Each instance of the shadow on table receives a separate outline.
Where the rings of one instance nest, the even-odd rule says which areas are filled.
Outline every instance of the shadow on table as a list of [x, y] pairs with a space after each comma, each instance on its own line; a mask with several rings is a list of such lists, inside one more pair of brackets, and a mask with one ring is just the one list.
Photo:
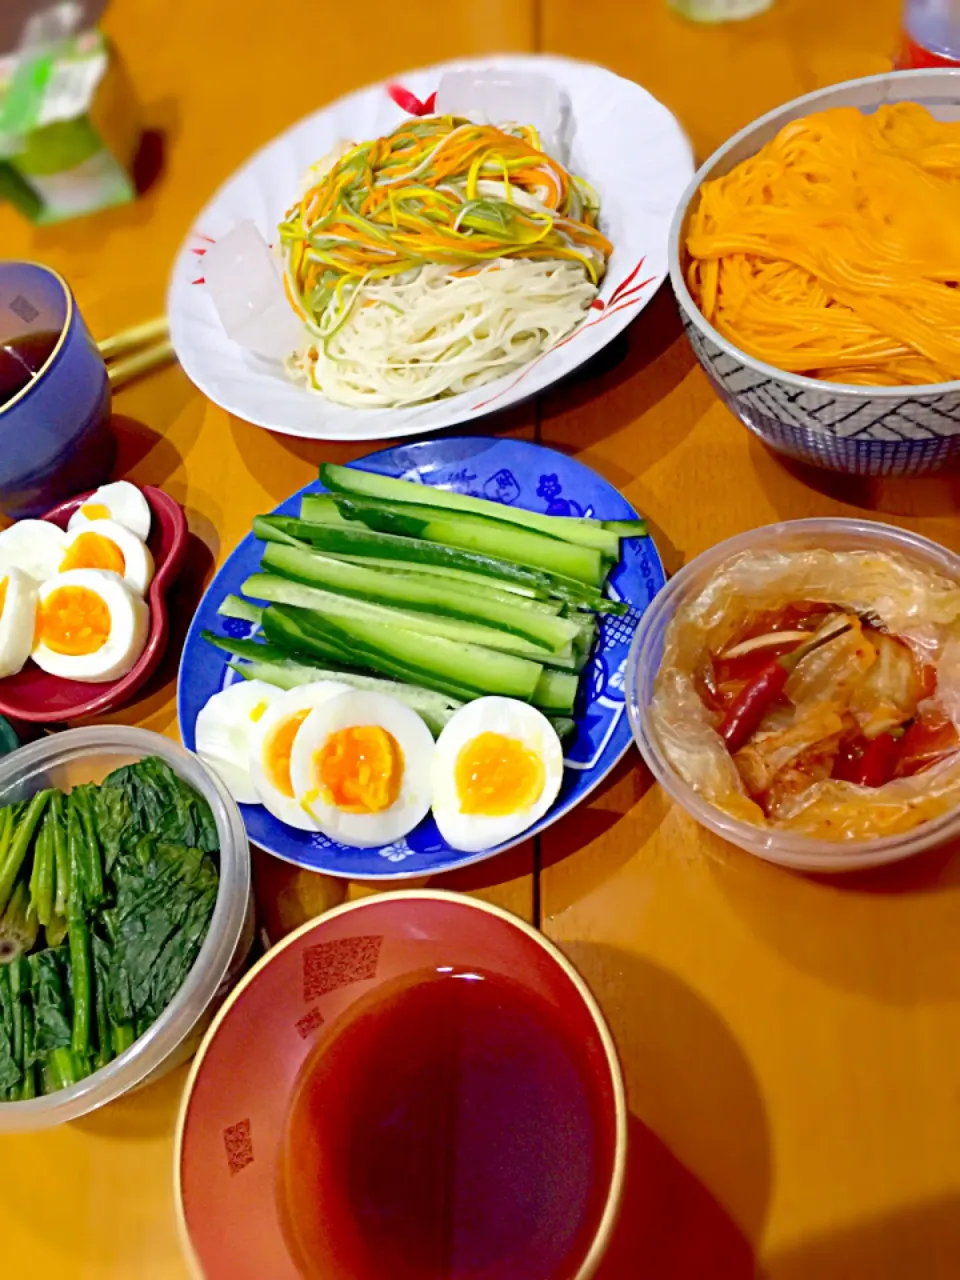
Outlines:
[[715, 1012], [686, 985], [652, 962], [610, 947], [577, 941], [560, 943], [599, 1000], [617, 1044], [624, 1071], [630, 1115], [628, 1172], [622, 1211], [608, 1252], [595, 1280], [633, 1280], [641, 1275], [661, 1280], [749, 1280], [758, 1274], [753, 1249], [763, 1230], [770, 1198], [771, 1162], [766, 1112], [751, 1068], [729, 1028]]
[[[522, 403], [485, 417], [436, 432], [418, 434], [415, 439], [384, 437], [378, 440], [334, 441], [279, 435], [231, 417], [230, 430], [234, 444], [249, 471], [268, 491], [278, 505], [304, 484], [316, 479], [319, 464], [324, 461], [344, 465], [355, 459], [396, 446], [450, 435], [507, 437], [533, 440], [535, 433], [535, 417], [532, 405]], [[297, 462], [308, 465], [309, 472], [297, 467]], [[389, 431], [389, 420], [384, 420], [384, 432]]]
[[960, 507], [960, 464], [956, 464], [948, 471], [936, 475], [908, 478], [851, 476], [798, 462], [778, 454], [753, 437], [750, 446], [751, 458], [763, 490], [777, 506], [782, 518], [793, 518], [795, 511], [783, 509], [784, 504], [777, 501], [784, 490], [784, 480], [789, 477], [851, 511], [824, 514], [883, 514], [910, 518], [948, 516], [956, 515]]
[[953, 1280], [960, 1272], [960, 1198], [945, 1197], [888, 1213], [850, 1226], [842, 1231], [804, 1241], [767, 1261], [764, 1280], [914, 1280]]
[[719, 890], [767, 948], [786, 957], [792, 965], [835, 987], [861, 992], [885, 1004], [904, 1005], [960, 997], [960, 969], [947, 958], [960, 932], [960, 841], [886, 867], [834, 875], [808, 875], [769, 865], [703, 831], [700, 839]]
[[[542, 441], [566, 452], [578, 452], [634, 422], [673, 391], [697, 362], [685, 337], [677, 308], [670, 289], [665, 284], [632, 324], [586, 364], [539, 396]], [[665, 451], [663, 438], [650, 439], [650, 449], [658, 458]], [[631, 461], [630, 476], [645, 468]], [[694, 427], [696, 416], [691, 414], [685, 431]], [[610, 479], [617, 484], [619, 477], [611, 475]]]
[[153, 1083], [145, 1086], [86, 1116], [72, 1122], [71, 1127], [94, 1137], [138, 1141], [172, 1133], [187, 1077], [187, 1065], [174, 1070]]

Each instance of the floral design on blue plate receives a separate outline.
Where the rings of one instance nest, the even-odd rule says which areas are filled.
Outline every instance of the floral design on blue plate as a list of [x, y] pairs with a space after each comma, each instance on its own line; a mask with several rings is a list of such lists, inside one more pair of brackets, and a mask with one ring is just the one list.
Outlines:
[[[624, 677], [630, 642], [642, 614], [666, 580], [651, 538], [624, 539], [623, 554], [610, 579], [611, 594], [630, 603], [628, 615], [602, 618], [598, 644], [590, 665], [584, 672], [576, 714], [577, 733], [565, 750], [566, 768], [560, 795], [547, 815], [515, 841], [478, 854], [457, 852], [445, 843], [430, 816], [404, 839], [382, 848], [351, 850], [320, 835], [298, 831], [281, 824], [260, 806], [240, 806], [251, 842], [277, 856], [307, 869], [358, 879], [396, 879], [436, 874], [485, 859], [537, 833], [571, 810], [604, 779], [630, 746], [631, 737], [624, 700]], [[449, 437], [403, 445], [373, 454], [352, 465], [364, 470], [448, 488], [540, 512], [627, 520], [637, 515], [619, 491], [585, 465], [540, 445], [522, 441], [484, 437]], [[253, 633], [250, 624], [218, 617], [217, 609], [227, 594], [239, 594], [243, 580], [259, 568], [263, 545], [251, 533], [240, 543], [218, 572], [200, 604], [186, 640], [179, 676], [178, 711], [183, 744], [193, 750], [196, 716], [209, 697], [236, 678], [227, 665], [226, 655], [201, 640], [202, 629], [237, 638]], [[319, 482], [304, 487], [276, 509], [276, 514], [297, 515], [303, 494], [323, 491]]]

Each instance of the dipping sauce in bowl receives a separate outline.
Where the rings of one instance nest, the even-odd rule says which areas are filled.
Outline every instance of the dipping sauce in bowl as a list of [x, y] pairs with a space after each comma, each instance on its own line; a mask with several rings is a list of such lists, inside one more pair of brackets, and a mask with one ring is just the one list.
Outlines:
[[624, 1172], [626, 1108], [615, 1051], [597, 1008], [576, 971], [535, 930], [496, 908], [453, 894], [421, 890], [380, 896], [341, 906], [289, 936], [251, 971], [206, 1038], [187, 1087], [179, 1126], [176, 1172], [184, 1241], [199, 1273], [209, 1280], [224, 1278], [391, 1280], [586, 1280], [597, 1269], [616, 1216]]

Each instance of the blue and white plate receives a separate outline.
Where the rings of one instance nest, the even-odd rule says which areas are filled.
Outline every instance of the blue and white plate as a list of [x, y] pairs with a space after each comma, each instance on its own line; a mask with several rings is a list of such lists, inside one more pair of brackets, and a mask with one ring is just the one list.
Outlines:
[[[430, 816], [403, 840], [382, 848], [352, 849], [281, 823], [260, 806], [240, 805], [251, 842], [273, 854], [300, 867], [337, 876], [365, 879], [399, 879], [443, 872], [485, 859], [539, 832], [574, 808], [602, 781], [626, 751], [632, 739], [624, 704], [624, 674], [631, 640], [641, 615], [666, 580], [657, 551], [649, 538], [624, 539], [622, 560], [611, 575], [611, 593], [632, 606], [626, 616], [602, 618], [596, 651], [583, 676], [576, 714], [577, 734], [567, 746], [565, 776], [558, 800], [541, 821], [514, 840], [481, 853], [458, 853], [443, 840]], [[636, 512], [616, 489], [588, 467], [553, 450], [529, 442], [478, 437], [449, 437], [390, 448], [352, 464], [360, 469], [434, 485], [540, 512], [611, 519], [634, 518]], [[226, 594], [239, 594], [244, 579], [258, 570], [264, 545], [251, 534], [242, 541], [218, 572], [199, 607], [186, 640], [179, 676], [178, 709], [183, 745], [194, 750], [196, 717], [208, 698], [238, 677], [227, 667], [227, 655], [200, 639], [202, 629], [240, 638], [255, 630], [249, 624], [219, 617], [217, 611]], [[276, 514], [297, 516], [303, 494], [324, 491], [314, 482], [277, 507]]]

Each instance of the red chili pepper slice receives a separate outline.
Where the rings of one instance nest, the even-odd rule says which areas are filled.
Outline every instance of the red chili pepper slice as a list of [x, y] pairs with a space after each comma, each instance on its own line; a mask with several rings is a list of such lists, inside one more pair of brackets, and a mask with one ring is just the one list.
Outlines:
[[900, 751], [900, 743], [889, 731], [871, 740], [863, 751], [853, 771], [853, 777], [849, 780], [858, 785], [873, 788], [882, 786], [891, 780], [895, 773]]
[[790, 674], [804, 657], [852, 628], [849, 624], [801, 644], [789, 653], [769, 661], [743, 689], [729, 708], [720, 726], [719, 731], [731, 755], [740, 749], [756, 731], [766, 712], [782, 693]]

